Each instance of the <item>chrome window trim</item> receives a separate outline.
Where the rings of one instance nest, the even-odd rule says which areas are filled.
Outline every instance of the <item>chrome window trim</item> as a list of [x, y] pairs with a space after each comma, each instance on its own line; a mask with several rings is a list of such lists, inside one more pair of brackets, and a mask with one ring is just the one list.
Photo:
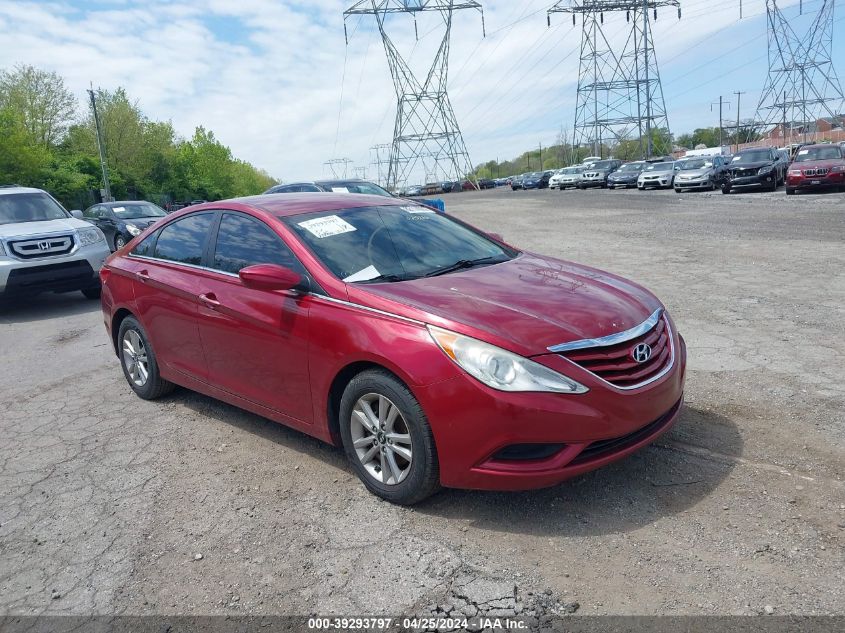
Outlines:
[[187, 268], [206, 271], [232, 277], [239, 278], [239, 275], [225, 271], [220, 270], [198, 265], [191, 264], [160, 258], [143, 255], [139, 255], [131, 252], [126, 256], [133, 259], [139, 259], [185, 267]]
[[658, 322], [664, 309], [659, 308], [647, 319], [642, 323], [628, 330], [614, 334], [599, 338], [589, 339], [584, 339], [554, 346], [546, 348], [551, 352], [559, 353], [576, 350], [597, 347], [605, 347], [629, 341], [644, 334], [654, 327]]
[[[670, 354], [670, 359], [666, 367], [657, 374], [642, 382], [634, 385], [623, 387], [614, 384], [593, 373], [569, 359], [561, 355], [562, 358], [570, 363], [574, 366], [588, 373], [596, 379], [610, 388], [625, 392], [640, 389], [653, 383], [659, 380], [668, 374], [674, 367], [676, 355], [672, 329], [667, 319], [665, 322], [669, 340]], [[662, 310], [657, 310], [659, 320]]]

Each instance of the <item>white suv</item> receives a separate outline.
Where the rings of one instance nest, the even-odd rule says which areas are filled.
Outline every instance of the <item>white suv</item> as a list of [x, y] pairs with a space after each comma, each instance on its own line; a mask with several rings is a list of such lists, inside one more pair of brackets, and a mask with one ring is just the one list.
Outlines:
[[98, 298], [100, 294], [99, 271], [110, 251], [103, 234], [99, 229], [67, 212], [52, 196], [42, 190], [15, 186], [0, 186], [0, 299], [31, 295], [46, 291], [65, 292], [80, 290], [87, 298]]

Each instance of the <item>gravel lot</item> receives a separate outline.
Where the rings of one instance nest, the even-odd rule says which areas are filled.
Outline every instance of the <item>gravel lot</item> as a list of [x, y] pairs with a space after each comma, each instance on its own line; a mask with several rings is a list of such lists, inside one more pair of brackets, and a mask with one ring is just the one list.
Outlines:
[[0, 614], [87, 613], [116, 614], [425, 614], [438, 607], [451, 613], [708, 614], [845, 614], [845, 386], [845, 201], [840, 194], [786, 197], [783, 192], [735, 195], [623, 191], [513, 192], [501, 190], [445, 196], [449, 211], [524, 248], [575, 260], [628, 276], [654, 290], [668, 306], [690, 347], [687, 406], [675, 431], [629, 460], [546, 491], [514, 494], [445, 491], [412, 510], [389, 506], [366, 493], [335, 448], [184, 389], [156, 403], [141, 401], [128, 389], [104, 332], [98, 305], [73, 293], [0, 308], [0, 342], [4, 375], [0, 391]]

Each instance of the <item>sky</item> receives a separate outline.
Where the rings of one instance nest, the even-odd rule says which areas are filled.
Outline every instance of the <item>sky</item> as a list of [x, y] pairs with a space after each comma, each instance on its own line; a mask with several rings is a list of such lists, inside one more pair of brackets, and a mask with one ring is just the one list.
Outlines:
[[[348, 176], [354, 166], [367, 168], [367, 177], [376, 178], [371, 146], [391, 142], [397, 100], [374, 17], [351, 16], [346, 22], [349, 44], [345, 43], [343, 12], [354, 0], [98, 0], [32, 1], [0, 0], [0, 69], [26, 63], [60, 73], [82, 104], [89, 84], [111, 90], [122, 85], [150, 118], [171, 121], [182, 136], [190, 137], [198, 124], [208, 128], [237, 155], [285, 182], [331, 176], [326, 160], [349, 158]], [[554, 14], [549, 28], [545, 17], [552, 0], [482, 0], [487, 37], [483, 37], [481, 14], [471, 9], [455, 13], [450, 50], [449, 96], [473, 163], [513, 157], [530, 148], [553, 144], [562, 128], [572, 130], [581, 32], [568, 15]], [[765, 0], [742, 0], [744, 18], [740, 20], [740, 0], [682, 0], [682, 19], [673, 8], [662, 8], [654, 25], [654, 38], [671, 130], [677, 135], [701, 127], [718, 125], [718, 97], [725, 97], [725, 118], [736, 118], [736, 91], [741, 91], [741, 117], [753, 117], [768, 72]], [[414, 20], [405, 14], [389, 18], [385, 27], [415, 73], [424, 73], [440, 41], [436, 14], [428, 13], [418, 19], [419, 42], [415, 39]], [[842, 69], [845, 17], [837, 16], [834, 28], [834, 67]], [[624, 14], [605, 15], [605, 33], [619, 39], [627, 28]], [[779, 6], [795, 18], [797, 30], [809, 20], [797, 18], [799, 0], [779, 0]], [[803, 0], [806, 13], [818, 7], [822, 0]]]

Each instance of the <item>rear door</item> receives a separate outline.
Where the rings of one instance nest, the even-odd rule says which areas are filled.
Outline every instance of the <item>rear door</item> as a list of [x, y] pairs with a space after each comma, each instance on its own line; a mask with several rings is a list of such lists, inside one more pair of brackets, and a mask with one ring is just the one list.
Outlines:
[[212, 227], [215, 223], [216, 213], [211, 211], [190, 214], [168, 224], [135, 247], [126, 259], [134, 280], [135, 305], [142, 323], [150, 337], [160, 363], [170, 369], [199, 380], [206, 380], [207, 372], [197, 321], [199, 298], [197, 274], [201, 272], [204, 255], [209, 244]]
[[207, 269], [201, 276], [199, 315], [198, 323], [207, 361], [209, 382], [226, 391], [306, 423], [311, 423], [313, 418], [308, 370], [308, 317], [311, 298], [299, 292], [258, 290], [245, 287], [238, 276], [239, 270], [250, 265], [269, 263], [284, 266], [304, 275], [306, 271], [282, 239], [264, 222], [245, 213], [224, 210], [210, 246]]

